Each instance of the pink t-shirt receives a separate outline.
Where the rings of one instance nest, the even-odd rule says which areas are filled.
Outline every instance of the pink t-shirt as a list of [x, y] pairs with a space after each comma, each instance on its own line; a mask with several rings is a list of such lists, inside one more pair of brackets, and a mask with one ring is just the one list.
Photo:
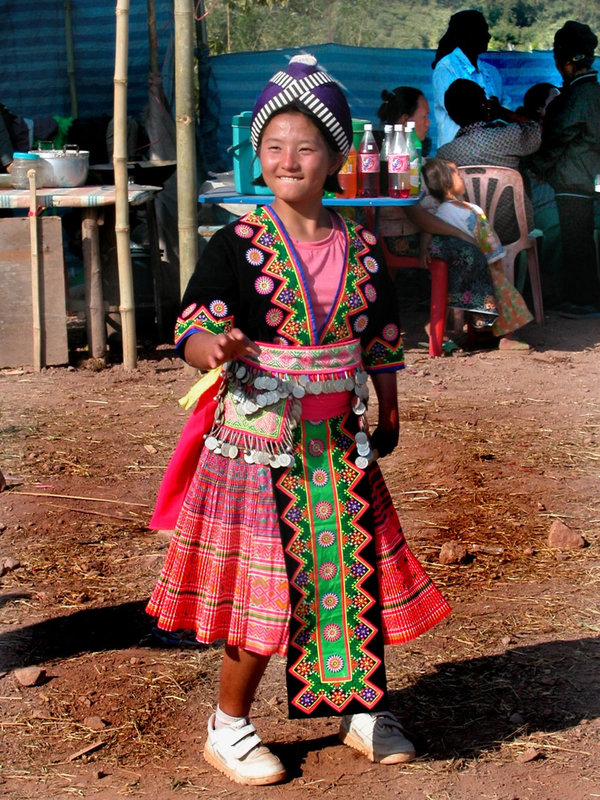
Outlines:
[[318, 241], [300, 241], [292, 239], [308, 289], [317, 327], [320, 330], [324, 324], [337, 296], [344, 267], [346, 251], [346, 239], [341, 221], [337, 215], [331, 213], [332, 229], [326, 238]]

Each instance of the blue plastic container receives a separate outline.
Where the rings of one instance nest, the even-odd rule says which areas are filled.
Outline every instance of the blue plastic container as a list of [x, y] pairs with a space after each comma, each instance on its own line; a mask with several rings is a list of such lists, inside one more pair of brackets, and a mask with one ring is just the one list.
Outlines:
[[260, 161], [255, 156], [250, 139], [250, 127], [252, 112], [246, 111], [232, 117], [232, 133], [233, 143], [232, 148], [235, 190], [240, 194], [249, 195], [267, 195], [272, 194], [267, 187], [253, 185], [252, 181], [261, 175]]

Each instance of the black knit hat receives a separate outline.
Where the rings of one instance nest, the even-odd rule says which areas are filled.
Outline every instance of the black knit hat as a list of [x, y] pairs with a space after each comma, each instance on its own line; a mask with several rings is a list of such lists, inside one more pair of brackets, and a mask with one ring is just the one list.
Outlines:
[[598, 39], [588, 25], [570, 19], [556, 33], [554, 39], [554, 55], [559, 63], [573, 62], [577, 63], [594, 58], [594, 51], [598, 44]]

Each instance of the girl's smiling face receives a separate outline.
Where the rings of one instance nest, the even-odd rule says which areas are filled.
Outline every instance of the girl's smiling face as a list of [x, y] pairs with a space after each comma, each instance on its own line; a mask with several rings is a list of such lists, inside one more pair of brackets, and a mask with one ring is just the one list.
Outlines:
[[326, 178], [340, 167], [343, 160], [341, 154], [332, 152], [319, 129], [308, 117], [300, 112], [290, 111], [275, 115], [265, 127], [260, 143], [258, 154], [265, 183], [277, 198], [292, 204], [321, 199]]

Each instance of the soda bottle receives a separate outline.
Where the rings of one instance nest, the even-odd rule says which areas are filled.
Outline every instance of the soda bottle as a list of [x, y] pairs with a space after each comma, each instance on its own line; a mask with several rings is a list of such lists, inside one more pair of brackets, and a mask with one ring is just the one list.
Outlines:
[[415, 123], [409, 120], [406, 124], [406, 137], [409, 153], [410, 183], [410, 196], [418, 195], [421, 188], [421, 143], [415, 131]]
[[352, 145], [348, 155], [344, 164], [338, 174], [338, 181], [342, 191], [336, 196], [346, 198], [353, 198], [357, 196], [358, 184], [357, 163], [358, 159], [356, 150]]
[[384, 137], [380, 152], [380, 194], [385, 196], [388, 192], [388, 166], [389, 154], [393, 137], [393, 125], [387, 123], [384, 127]]
[[410, 177], [409, 156], [408, 147], [403, 132], [402, 125], [396, 124], [394, 127], [394, 135], [390, 152], [388, 166], [388, 192], [390, 197], [399, 198], [407, 198], [410, 193]]
[[358, 157], [358, 197], [376, 197], [379, 195], [380, 175], [380, 157], [379, 150], [372, 131], [372, 124], [366, 123], [364, 126], [364, 134], [359, 148]]

